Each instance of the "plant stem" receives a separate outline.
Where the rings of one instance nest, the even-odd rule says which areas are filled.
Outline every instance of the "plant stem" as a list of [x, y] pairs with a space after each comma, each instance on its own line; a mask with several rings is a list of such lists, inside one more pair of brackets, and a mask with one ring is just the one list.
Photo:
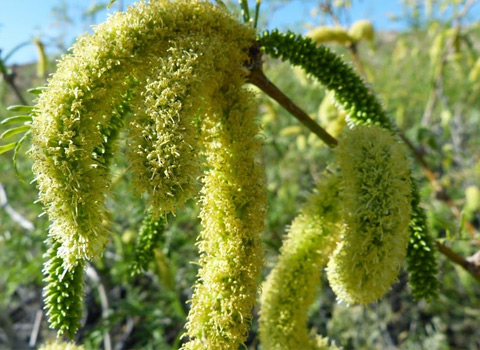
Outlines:
[[472, 260], [466, 259], [452, 250], [442, 243], [437, 240], [435, 243], [438, 250], [450, 260], [455, 263], [459, 265], [472, 275], [476, 279], [480, 282], [480, 265], [476, 263], [473, 259], [478, 253], [476, 255], [472, 256]]
[[266, 93], [269, 96], [276, 101], [312, 132], [315, 134], [331, 148], [335, 147], [339, 142], [317, 123], [311, 118], [276, 86], [268, 79], [260, 68], [255, 68], [250, 71], [250, 75], [248, 77], [248, 82], [256, 86]]

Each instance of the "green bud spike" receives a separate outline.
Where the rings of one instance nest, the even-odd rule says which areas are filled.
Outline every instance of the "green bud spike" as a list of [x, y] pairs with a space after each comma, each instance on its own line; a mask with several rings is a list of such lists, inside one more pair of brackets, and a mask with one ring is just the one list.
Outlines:
[[336, 100], [348, 114], [348, 119], [352, 124], [377, 125], [389, 130], [393, 130], [393, 125], [375, 95], [367, 86], [351, 66], [344, 62], [341, 58], [326, 47], [322, 46], [317, 47], [315, 42], [310, 38], [295, 34], [291, 32], [284, 34], [275, 30], [270, 32], [266, 31], [258, 39], [264, 51], [270, 56], [287, 60], [293, 65], [302, 67], [308, 73], [315, 77], [328, 89], [334, 91]]
[[56, 329], [59, 337], [65, 334], [72, 340], [76, 332], [79, 327], [83, 312], [83, 281], [84, 263], [79, 261], [74, 268], [66, 270], [63, 265], [63, 260], [58, 254], [58, 250], [61, 246], [59, 242], [54, 242], [48, 250], [45, 256], [47, 260], [44, 265], [43, 272], [45, 276], [44, 300], [47, 313], [49, 320], [50, 327]]
[[146, 216], [140, 229], [136, 247], [135, 248], [134, 259], [130, 270], [132, 276], [136, 275], [147, 269], [149, 262], [153, 260], [154, 256], [154, 249], [158, 247], [159, 243], [164, 231], [165, 225], [165, 219], [161, 218], [157, 220], [153, 219], [151, 215]]
[[414, 183], [412, 194], [413, 194], [412, 203], [412, 218], [410, 224], [410, 237], [407, 252], [407, 269], [410, 278], [409, 281], [413, 297], [417, 300], [425, 299], [427, 302], [438, 297], [438, 291], [439, 285], [437, 277], [438, 270], [435, 256], [436, 248], [432, 238], [429, 234], [428, 229], [427, 222], [424, 210], [420, 206], [420, 199], [416, 184]]

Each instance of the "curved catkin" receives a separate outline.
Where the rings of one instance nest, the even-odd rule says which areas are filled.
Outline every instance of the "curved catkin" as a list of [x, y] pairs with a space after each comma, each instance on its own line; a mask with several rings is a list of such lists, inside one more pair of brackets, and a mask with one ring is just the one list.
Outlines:
[[258, 136], [259, 128], [255, 123], [256, 109], [251, 92], [240, 88], [244, 78], [238, 73], [229, 77], [230, 86], [226, 86], [215, 97], [212, 107], [212, 113], [208, 114], [202, 122], [202, 139], [205, 146], [206, 165], [208, 169], [203, 179], [203, 188], [201, 192], [201, 220], [203, 228], [198, 245], [200, 253], [198, 280], [195, 286], [186, 328], [189, 340], [182, 349], [237, 350], [246, 339], [252, 318], [251, 311], [256, 301], [258, 276], [262, 265], [263, 255], [259, 233], [263, 230], [266, 204], [263, 169], [254, 158], [260, 147]]
[[[205, 109], [214, 92], [221, 88], [221, 82], [241, 65], [246, 58], [249, 47], [254, 40], [254, 31], [235, 20], [224, 8], [205, 1], [180, 1], [152, 0], [147, 3], [141, 2], [124, 13], [117, 13], [95, 28], [94, 34], [82, 37], [74, 44], [71, 54], [63, 56], [53, 77], [49, 80], [48, 87], [39, 98], [32, 127], [33, 143], [31, 154], [34, 161], [33, 168], [42, 201], [52, 223], [48, 234], [61, 244], [58, 250], [66, 268], [72, 268], [81, 259], [90, 259], [101, 254], [108, 239], [108, 233], [103, 224], [106, 217], [104, 202], [110, 185], [105, 148], [111, 151], [113, 140], [105, 134], [112, 132], [110, 125], [118, 107], [128, 103], [133, 111], [132, 125], [126, 125], [131, 131], [129, 144], [133, 147], [129, 153], [132, 170], [137, 174], [136, 186], [139, 193], [148, 192], [148, 201], [156, 210], [155, 215], [174, 210], [194, 195], [197, 189], [194, 180], [198, 173], [195, 130], [190, 125]], [[145, 104], [137, 102], [145, 96]]]
[[388, 131], [376, 126], [359, 126], [346, 134], [336, 149], [336, 158], [341, 169], [345, 231], [343, 239], [336, 249], [327, 267], [327, 274], [330, 284], [338, 299], [349, 304], [357, 303], [367, 304], [375, 301], [387, 293], [391, 285], [395, 281], [405, 257], [409, 234], [408, 230], [411, 212], [411, 187], [409, 167], [403, 148]]
[[282, 246], [278, 262], [269, 275], [263, 286], [260, 300], [261, 306], [260, 310], [259, 331], [262, 349], [269, 350], [294, 350], [299, 349], [310, 350], [330, 349], [327, 340], [319, 336], [312, 337], [307, 326], [307, 312], [315, 297], [316, 289], [320, 283], [320, 274], [336, 244], [341, 232], [339, 202], [339, 178], [334, 175], [326, 175], [317, 186], [317, 191], [310, 196], [307, 202], [293, 222]]
[[206, 101], [203, 94], [198, 94], [199, 85], [206, 82], [198, 66], [198, 55], [193, 49], [183, 49], [193, 46], [192, 43], [185, 43], [180, 40], [168, 50], [168, 57], [161, 59], [153, 66], [144, 86], [138, 89], [136, 97], [133, 101], [134, 107], [134, 115], [130, 123], [128, 144], [129, 148], [127, 155], [130, 162], [130, 167], [135, 176], [134, 181], [138, 193], [148, 193], [148, 204], [153, 208], [152, 213], [155, 217], [168, 212], [173, 212], [187, 200], [196, 190], [196, 178], [199, 173], [199, 164], [197, 158], [197, 138], [192, 121]]

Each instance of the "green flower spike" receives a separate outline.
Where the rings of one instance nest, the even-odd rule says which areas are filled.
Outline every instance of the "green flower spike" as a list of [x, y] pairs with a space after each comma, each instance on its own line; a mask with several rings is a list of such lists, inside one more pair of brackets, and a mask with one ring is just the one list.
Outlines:
[[373, 302], [385, 295], [396, 278], [405, 258], [408, 240], [408, 229], [411, 212], [411, 188], [409, 163], [405, 155], [403, 146], [397, 142], [390, 132], [376, 126], [359, 126], [345, 134], [335, 151], [338, 163], [341, 169], [343, 206], [345, 229], [343, 239], [336, 249], [327, 267], [327, 274], [330, 284], [338, 299], [349, 304], [357, 303], [366, 304]]
[[46, 285], [44, 289], [44, 298], [45, 308], [49, 317], [50, 327], [57, 329], [58, 337], [67, 334], [70, 339], [73, 339], [76, 332], [80, 326], [80, 322], [83, 312], [83, 280], [84, 264], [80, 261], [74, 268], [67, 270], [63, 268], [63, 260], [58, 254], [58, 250], [61, 245], [57, 242], [53, 242], [45, 256], [48, 259], [44, 266], [45, 281]]
[[256, 106], [252, 102], [254, 98], [251, 93], [241, 88], [244, 79], [239, 72], [227, 78], [230, 86], [226, 86], [215, 98], [212, 104], [212, 112], [203, 120], [202, 131], [208, 170], [203, 180], [201, 220], [203, 228], [198, 245], [201, 254], [199, 276], [195, 288], [190, 312], [188, 316], [187, 331], [190, 340], [182, 349], [237, 350], [246, 339], [252, 317], [251, 311], [256, 301], [258, 276], [260, 272], [263, 258], [260, 235], [263, 229], [266, 206], [263, 169], [254, 159], [261, 145], [258, 137], [259, 127], [255, 124]]
[[260, 338], [263, 350], [294, 350], [298, 349], [309, 350], [331, 349], [328, 345], [328, 340], [320, 336], [312, 337], [307, 327], [307, 312], [315, 297], [316, 288], [320, 283], [320, 274], [336, 244], [341, 232], [341, 221], [339, 204], [339, 177], [328, 175], [317, 184], [317, 191], [311, 195], [306, 204], [292, 223], [282, 247], [278, 263], [268, 277], [262, 288], [260, 316]]
[[407, 252], [407, 269], [410, 277], [409, 282], [413, 296], [417, 300], [424, 299], [428, 301], [437, 297], [439, 284], [436, 276], [438, 272], [437, 265], [435, 258], [435, 247], [432, 239], [428, 232], [428, 228], [424, 210], [420, 206], [420, 198], [415, 183], [414, 184], [412, 204], [412, 219], [410, 223], [410, 237]]
[[308, 73], [315, 77], [328, 89], [334, 91], [336, 100], [347, 114], [350, 124], [377, 125], [389, 130], [393, 130], [394, 126], [376, 97], [350, 65], [344, 62], [341, 58], [326, 47], [322, 46], [317, 47], [315, 42], [310, 38], [292, 33], [283, 34], [275, 30], [271, 32], [264, 32], [259, 39], [262, 48], [270, 56], [287, 60], [293, 65], [302, 67]]
[[154, 249], [157, 247], [165, 228], [165, 219], [162, 218], [157, 220], [153, 219], [151, 215], [149, 215], [144, 218], [143, 224], [139, 232], [139, 236], [137, 240], [137, 245], [135, 249], [135, 253], [134, 260], [131, 267], [131, 275], [139, 274], [141, 271], [146, 270], [148, 265], [154, 258]]

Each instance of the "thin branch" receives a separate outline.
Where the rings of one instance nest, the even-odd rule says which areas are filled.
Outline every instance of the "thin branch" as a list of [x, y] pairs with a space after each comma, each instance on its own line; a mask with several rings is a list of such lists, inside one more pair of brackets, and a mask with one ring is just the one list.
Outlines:
[[15, 81], [16, 76], [15, 72], [13, 72], [9, 73], [2, 59], [0, 59], [0, 71], [2, 76], [5, 81], [12, 89], [19, 100], [23, 105], [28, 105], [28, 103], [22, 94]]
[[[96, 268], [89, 264], [86, 270], [87, 276], [93, 280], [97, 285], [98, 292], [99, 294], [102, 311], [102, 318], [107, 319], [110, 313], [109, 306], [108, 296], [106, 288], [101, 275], [98, 272]], [[104, 348], [106, 350], [112, 350], [112, 342], [111, 337], [107, 329], [103, 332]]]
[[276, 101], [312, 132], [315, 134], [331, 148], [335, 147], [339, 142], [327, 132], [306, 113], [271, 82], [268, 79], [260, 68], [257, 68], [250, 71], [250, 75], [248, 77], [248, 82], [256, 86], [266, 93], [269, 96]]
[[477, 260], [478, 253], [471, 257], [466, 259], [449, 248], [445, 245], [438, 241], [435, 241], [437, 249], [451, 261], [459, 265], [472, 275], [476, 279], [480, 282], [480, 265]]

